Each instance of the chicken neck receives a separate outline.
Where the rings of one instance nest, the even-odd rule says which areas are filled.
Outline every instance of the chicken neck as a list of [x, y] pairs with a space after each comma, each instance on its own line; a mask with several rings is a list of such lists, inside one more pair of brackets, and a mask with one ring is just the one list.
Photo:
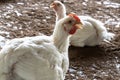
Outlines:
[[56, 13], [56, 22], [61, 19], [65, 17], [66, 15], [66, 8], [64, 6], [61, 10], [57, 11], [55, 11]]
[[67, 52], [68, 51], [69, 43], [69, 35], [64, 29], [61, 23], [60, 25], [58, 24], [56, 24], [54, 31], [52, 36], [53, 36], [54, 45], [55, 45], [58, 50], [62, 53]]

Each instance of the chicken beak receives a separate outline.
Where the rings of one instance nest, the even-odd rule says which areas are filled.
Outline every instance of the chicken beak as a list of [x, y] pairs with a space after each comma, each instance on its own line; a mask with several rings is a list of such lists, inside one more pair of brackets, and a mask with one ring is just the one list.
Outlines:
[[50, 6], [50, 8], [55, 8], [56, 4], [55, 3], [51, 3]]
[[75, 27], [78, 29], [83, 29], [82, 25], [83, 25], [81, 22], [77, 24], [75, 24]]

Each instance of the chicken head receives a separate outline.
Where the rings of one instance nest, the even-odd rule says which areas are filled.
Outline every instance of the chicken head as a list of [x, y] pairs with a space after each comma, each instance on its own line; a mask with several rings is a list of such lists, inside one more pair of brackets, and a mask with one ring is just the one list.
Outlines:
[[77, 29], [82, 29], [82, 23], [76, 14], [69, 14], [66, 18], [68, 19], [62, 18], [65, 19], [63, 24], [64, 30], [70, 34], [74, 34], [75, 33]]
[[55, 12], [56, 11], [57, 13], [57, 11], [60, 12], [62, 12], [59, 10], [64, 10], [63, 7], [64, 9], [64, 4], [63, 6], [62, 2], [56, 0], [55, 2], [54, 0], [54, 2], [50, 4], [50, 8], [53, 8]]

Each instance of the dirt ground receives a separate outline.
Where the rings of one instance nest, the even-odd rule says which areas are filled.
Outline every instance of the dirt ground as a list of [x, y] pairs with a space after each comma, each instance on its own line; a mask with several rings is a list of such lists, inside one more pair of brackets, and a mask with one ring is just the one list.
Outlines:
[[[72, 45], [69, 49], [70, 65], [69, 70], [66, 76], [66, 80], [120, 80], [120, 0], [105, 0], [107, 1], [101, 0], [60, 0], [65, 4], [67, 9], [67, 13], [71, 12], [75, 12], [79, 15], [88, 15], [102, 21], [105, 25], [108, 31], [115, 33], [115, 38], [111, 41], [107, 43], [106, 42], [102, 42], [99, 46], [91, 47], [87, 47], [87, 46], [82, 48], [78, 47], [72, 47]], [[52, 9], [49, 8], [50, 3], [54, 0], [7, 0], [1, 0], [0, 3], [0, 39], [2, 39], [3, 43], [5, 38], [5, 40], [9, 40], [15, 38], [27, 36], [33, 36], [45, 34], [46, 35], [51, 35], [53, 31], [55, 22], [55, 15]]]

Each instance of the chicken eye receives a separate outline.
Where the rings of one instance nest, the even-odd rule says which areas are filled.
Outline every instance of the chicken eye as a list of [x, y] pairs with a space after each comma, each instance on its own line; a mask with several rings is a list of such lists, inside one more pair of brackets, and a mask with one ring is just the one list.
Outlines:
[[60, 6], [59, 2], [58, 4], [57, 2], [57, 6]]
[[71, 24], [72, 22], [72, 20], [69, 20], [68, 23]]

